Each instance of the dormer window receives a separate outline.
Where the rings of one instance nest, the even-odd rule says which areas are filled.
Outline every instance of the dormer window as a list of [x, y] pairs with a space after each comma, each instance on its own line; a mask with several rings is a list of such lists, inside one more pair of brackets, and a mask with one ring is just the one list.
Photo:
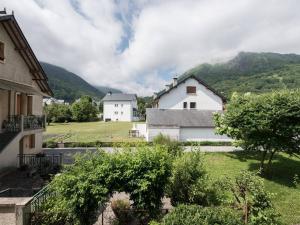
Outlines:
[[4, 52], [4, 43], [2, 42], [0, 42], [0, 60], [3, 61], [4, 61], [5, 57]]
[[187, 86], [186, 89], [187, 94], [196, 94], [196, 86]]

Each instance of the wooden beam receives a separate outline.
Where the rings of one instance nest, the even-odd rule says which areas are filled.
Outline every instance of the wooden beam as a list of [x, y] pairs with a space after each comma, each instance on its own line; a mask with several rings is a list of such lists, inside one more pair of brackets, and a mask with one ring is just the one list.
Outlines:
[[29, 50], [28, 47], [24, 47], [20, 48], [15, 47], [15, 50], [18, 51], [28, 51]]
[[42, 81], [46, 79], [36, 78], [31, 79], [34, 81]]

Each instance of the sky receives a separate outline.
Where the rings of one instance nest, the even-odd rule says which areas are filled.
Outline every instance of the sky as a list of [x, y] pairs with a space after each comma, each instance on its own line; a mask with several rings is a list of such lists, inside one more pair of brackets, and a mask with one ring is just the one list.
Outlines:
[[91, 84], [117, 88], [129, 93], [135, 93], [142, 96], [150, 95], [160, 90], [175, 77], [201, 63], [209, 63], [224, 62], [232, 58], [241, 51], [262, 52], [295, 53], [300, 54], [300, 0], [294, 0], [127, 0], [0, 0], [0, 9], [5, 7], [8, 12], [14, 11], [15, 17], [39, 60], [60, 66], [79, 75]]

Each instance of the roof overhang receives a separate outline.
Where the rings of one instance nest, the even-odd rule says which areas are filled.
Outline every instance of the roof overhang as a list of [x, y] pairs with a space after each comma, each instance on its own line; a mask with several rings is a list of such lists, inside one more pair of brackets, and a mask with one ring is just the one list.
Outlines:
[[36, 95], [47, 96], [49, 96], [44, 94], [46, 93], [43, 93], [37, 88], [33, 86], [23, 84], [15, 82], [16, 81], [12, 81], [1, 79], [0, 80], [0, 89], [5, 90], [12, 90], [18, 92], [25, 93], [31, 95]]
[[25, 62], [29, 69], [29, 71], [32, 75], [34, 81], [36, 82], [44, 96], [53, 96], [53, 93], [47, 81], [48, 79], [43, 69], [32, 50], [29, 44], [19, 26], [14, 16], [15, 15], [7, 15], [3, 16], [0, 16], [0, 22], [14, 44], [16, 52], [17, 50]]

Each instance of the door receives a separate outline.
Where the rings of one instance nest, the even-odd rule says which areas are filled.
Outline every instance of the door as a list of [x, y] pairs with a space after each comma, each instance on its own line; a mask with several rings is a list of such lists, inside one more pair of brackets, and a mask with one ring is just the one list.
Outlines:
[[32, 115], [33, 101], [33, 96], [27, 96], [27, 115]]

